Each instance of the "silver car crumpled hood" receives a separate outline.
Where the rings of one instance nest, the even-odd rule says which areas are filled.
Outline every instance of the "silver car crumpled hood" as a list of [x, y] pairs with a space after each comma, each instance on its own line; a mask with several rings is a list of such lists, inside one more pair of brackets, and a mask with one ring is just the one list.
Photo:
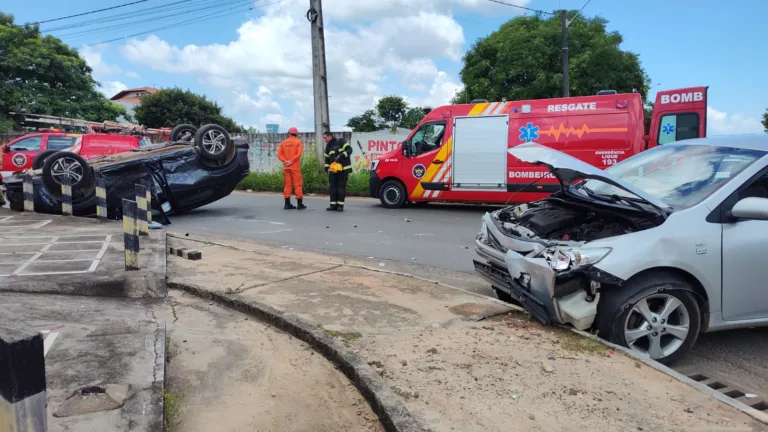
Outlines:
[[554, 176], [563, 184], [568, 184], [577, 179], [596, 179], [620, 188], [636, 196], [661, 209], [671, 208], [666, 203], [636, 187], [618, 178], [612, 176], [607, 172], [562, 152], [547, 147], [534, 142], [530, 142], [513, 147], [508, 150], [511, 155], [524, 162], [536, 165], [545, 165]]

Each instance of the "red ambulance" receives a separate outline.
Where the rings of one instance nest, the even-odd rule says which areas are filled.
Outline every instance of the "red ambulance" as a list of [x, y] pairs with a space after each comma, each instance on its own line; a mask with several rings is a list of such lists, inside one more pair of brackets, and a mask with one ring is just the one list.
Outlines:
[[409, 202], [439, 201], [497, 203], [526, 202], [537, 200], [559, 190], [559, 185], [546, 169], [521, 162], [508, 153], [508, 149], [520, 144], [533, 141], [564, 152], [601, 168], [606, 168], [651, 147], [679, 140], [703, 137], [706, 133], [707, 87], [693, 87], [658, 92], [648, 135], [645, 130], [643, 99], [639, 93], [618, 94], [614, 91], [604, 91], [594, 96], [518, 101], [486, 102], [444, 106], [431, 110], [400, 147], [383, 155], [371, 167], [370, 194], [388, 208], [398, 208]]

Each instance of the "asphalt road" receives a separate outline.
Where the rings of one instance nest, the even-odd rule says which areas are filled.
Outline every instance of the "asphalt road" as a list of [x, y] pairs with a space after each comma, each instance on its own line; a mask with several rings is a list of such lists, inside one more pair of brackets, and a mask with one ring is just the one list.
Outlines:
[[472, 249], [475, 237], [480, 228], [482, 215], [489, 208], [457, 205], [431, 205], [391, 210], [381, 207], [378, 200], [347, 198], [344, 213], [327, 212], [328, 198], [306, 198], [305, 203], [309, 208], [305, 210], [283, 210], [283, 197], [275, 195], [238, 193], [186, 215], [172, 217], [170, 229], [223, 234], [264, 241], [277, 242], [365, 257], [383, 258], [472, 273]]
[[[236, 193], [220, 201], [188, 214], [172, 217], [171, 230], [229, 235], [263, 241], [281, 243], [357, 256], [398, 261], [412, 265], [423, 265], [449, 270], [470, 274], [472, 270], [472, 249], [482, 214], [493, 208], [474, 206], [433, 204], [393, 210], [383, 209], [377, 200], [347, 198], [345, 213], [326, 212], [327, 198], [308, 198], [304, 200], [309, 209], [300, 212], [283, 210], [283, 198], [277, 195]], [[714, 377], [747, 393], [755, 393], [768, 399], [768, 328], [720, 332], [701, 335], [691, 354], [674, 368], [687, 375], [699, 374]], [[476, 292], [483, 292], [481, 288], [472, 288]]]

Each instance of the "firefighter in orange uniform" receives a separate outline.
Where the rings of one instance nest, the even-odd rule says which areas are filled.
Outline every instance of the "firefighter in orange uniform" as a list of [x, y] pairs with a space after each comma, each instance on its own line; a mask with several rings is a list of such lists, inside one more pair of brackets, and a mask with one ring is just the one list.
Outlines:
[[[298, 130], [294, 126], [288, 129], [289, 137], [280, 143], [277, 154], [278, 159], [284, 164], [284, 196], [285, 202], [284, 209], [294, 209], [298, 208], [300, 210], [307, 209], [303, 202], [303, 182], [301, 170], [301, 158], [303, 151], [303, 143], [298, 137]], [[292, 185], [297, 199], [297, 206], [293, 206], [290, 200]]]

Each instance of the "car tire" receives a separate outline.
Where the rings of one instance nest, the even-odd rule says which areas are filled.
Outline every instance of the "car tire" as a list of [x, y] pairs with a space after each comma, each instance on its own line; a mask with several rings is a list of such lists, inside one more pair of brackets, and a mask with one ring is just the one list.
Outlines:
[[396, 180], [389, 180], [382, 185], [379, 191], [379, 195], [382, 205], [386, 208], [394, 209], [403, 207], [407, 200], [407, 193], [402, 183]]
[[43, 165], [42, 183], [51, 195], [58, 197], [61, 195], [61, 178], [65, 175], [69, 176], [72, 181], [71, 185], [72, 189], [73, 200], [90, 195], [95, 188], [95, 184], [94, 175], [92, 169], [85, 159], [79, 155], [71, 152], [61, 151], [47, 157]]
[[196, 131], [197, 133], [198, 128], [193, 125], [187, 124], [182, 124], [174, 127], [171, 132], [169, 140], [171, 142], [175, 142], [179, 141], [184, 142], [193, 142]]
[[58, 152], [60, 150], [45, 150], [37, 155], [33, 160], [32, 165], [32, 170], [37, 170], [42, 168], [46, 159], [50, 156]]
[[233, 149], [234, 145], [228, 132], [221, 126], [213, 124], [209, 124], [203, 126], [196, 131], [194, 142], [203, 157], [210, 160], [219, 161], [226, 159]]
[[685, 278], [673, 273], [662, 272], [642, 276], [621, 287], [604, 289], [597, 307], [596, 326], [601, 337], [645, 355], [663, 364], [673, 364], [685, 356], [696, 341], [701, 328], [701, 311], [691, 285]]

